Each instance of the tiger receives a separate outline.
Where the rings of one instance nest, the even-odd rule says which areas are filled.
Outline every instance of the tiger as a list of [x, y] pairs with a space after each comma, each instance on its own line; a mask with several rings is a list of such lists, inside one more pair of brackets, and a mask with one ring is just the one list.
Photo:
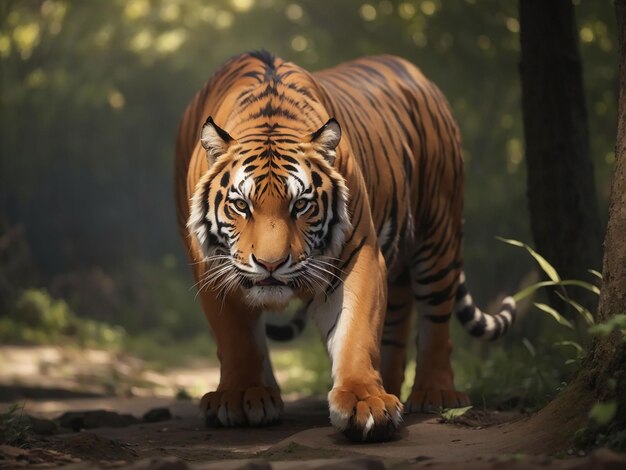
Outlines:
[[[497, 313], [490, 315], [477, 308], [468, 290], [462, 265], [463, 162], [459, 129], [442, 92], [407, 60], [389, 55], [360, 58], [313, 74], [264, 50], [237, 55], [220, 66], [187, 106], [177, 132], [174, 179], [177, 221], [197, 284], [200, 301], [215, 338], [221, 378], [216, 390], [205, 393], [200, 402], [209, 426], [262, 426], [278, 422], [284, 407], [269, 358], [264, 311], [283, 308], [296, 298], [304, 305], [304, 316], [315, 321], [329, 355], [333, 385], [327, 396], [331, 424], [353, 441], [390, 440], [402, 423], [404, 413], [469, 406], [468, 395], [455, 389], [450, 359], [452, 346], [448, 327], [453, 313], [472, 336], [492, 341], [507, 331], [515, 319], [516, 307], [513, 297], [505, 297]], [[414, 306], [419, 314], [415, 379], [410, 393], [404, 404], [399, 399], [406, 366], [406, 352]]]

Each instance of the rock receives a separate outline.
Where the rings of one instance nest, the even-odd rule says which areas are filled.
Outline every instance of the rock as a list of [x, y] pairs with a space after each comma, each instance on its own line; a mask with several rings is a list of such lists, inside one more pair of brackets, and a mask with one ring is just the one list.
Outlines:
[[167, 421], [172, 419], [172, 415], [169, 409], [164, 407], [160, 408], [154, 408], [150, 410], [144, 414], [143, 419], [146, 422], [151, 423], [163, 421]]
[[46, 419], [42, 419], [30, 416], [24, 416], [25, 422], [29, 427], [29, 430], [36, 434], [43, 435], [50, 435], [54, 434], [57, 430], [57, 425], [54, 421]]
[[129, 414], [119, 414], [115, 412], [104, 410], [95, 410], [91, 411], [67, 412], [57, 419], [61, 427], [68, 428], [78, 431], [82, 429], [90, 429], [102, 427], [126, 427], [130, 425], [139, 423], [140, 420]]

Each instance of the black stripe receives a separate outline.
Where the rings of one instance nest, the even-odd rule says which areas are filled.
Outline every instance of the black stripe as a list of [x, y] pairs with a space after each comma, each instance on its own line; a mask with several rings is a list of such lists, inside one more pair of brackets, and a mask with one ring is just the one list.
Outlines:
[[394, 347], [400, 349], [402, 349], [406, 348], [406, 344], [398, 341], [392, 340], [382, 339], [381, 342], [381, 346], [389, 346]]
[[432, 306], [439, 305], [444, 302], [454, 297], [454, 295], [452, 292], [454, 286], [453, 282], [443, 289], [439, 291], [432, 292], [428, 294], [421, 296], [416, 295], [415, 299], [419, 301], [425, 301]]
[[433, 323], [442, 324], [440, 323], [445, 323], [449, 321], [451, 317], [451, 313], [446, 315], [425, 315], [425, 317]]
[[465, 325], [474, 319], [475, 312], [476, 308], [474, 305], [469, 305], [460, 311], [456, 312], [456, 316], [463, 326]]

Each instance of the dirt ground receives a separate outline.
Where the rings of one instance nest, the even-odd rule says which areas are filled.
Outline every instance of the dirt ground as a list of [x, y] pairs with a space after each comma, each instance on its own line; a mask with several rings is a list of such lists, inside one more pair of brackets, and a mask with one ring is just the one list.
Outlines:
[[[402, 469], [426, 467], [460, 469], [506, 468], [595, 469], [626, 468], [626, 457], [602, 449], [589, 456], [571, 450], [571, 429], [577, 429], [580, 416], [571, 406], [564, 409], [553, 402], [535, 416], [472, 410], [453, 424], [444, 423], [435, 415], [406, 415], [404, 426], [392, 442], [373, 444], [353, 444], [329, 425], [327, 404], [321, 399], [286, 397], [286, 408], [281, 423], [271, 427], [239, 429], [207, 428], [195, 399], [179, 399], [145, 395], [123, 398], [104, 387], [86, 389], [74, 380], [77, 374], [63, 369], [62, 364], [81, 364], [85, 357], [62, 361], [49, 351], [37, 351], [47, 358], [46, 366], [29, 369], [26, 351], [0, 348], [0, 359], [10, 356], [12, 368], [9, 372], [6, 361], [0, 361], [0, 413], [16, 402], [20, 407], [13, 417], [29, 416], [53, 421], [33, 421], [27, 438], [19, 447], [0, 445], [0, 468], [45, 468], [56, 467], [79, 470], [89, 468], [200, 469], [315, 469], [319, 468], [356, 469]], [[216, 378], [216, 371], [200, 370], [174, 374], [161, 373], [159, 380], [175, 380], [184, 384]], [[93, 362], [82, 365], [82, 374], [94, 374], [98, 367]], [[166, 390], [175, 390], [178, 385], [164, 382], [153, 394]], [[128, 377], [138, 376], [132, 367], [127, 371]], [[129, 391], [147, 390], [136, 385]]]
[[24, 449], [0, 445], [0, 468], [40, 467], [87, 468], [159, 468], [163, 469], [246, 468], [300, 469], [311, 468], [391, 468], [398, 469], [427, 467], [461, 469], [504, 468], [626, 468], [626, 458], [604, 451], [588, 456], [574, 454], [565, 447], [554, 446], [554, 438], [549, 430], [532, 427], [532, 418], [500, 413], [477, 412], [464, 416], [461, 424], [444, 424], [432, 415], [414, 415], [406, 417], [405, 425], [394, 441], [380, 444], [353, 444], [329, 426], [326, 405], [323, 401], [307, 399], [287, 403], [282, 423], [271, 427], [247, 429], [206, 428], [201, 414], [194, 402], [154, 398], [66, 398], [59, 400], [29, 400], [25, 402], [23, 413], [43, 418], [55, 418], [67, 411], [94, 410], [110, 410], [120, 414], [129, 413], [139, 418], [152, 408], [168, 408], [172, 418], [152, 423], [140, 422], [123, 427], [99, 427], [78, 431], [59, 429], [54, 435], [33, 437]]

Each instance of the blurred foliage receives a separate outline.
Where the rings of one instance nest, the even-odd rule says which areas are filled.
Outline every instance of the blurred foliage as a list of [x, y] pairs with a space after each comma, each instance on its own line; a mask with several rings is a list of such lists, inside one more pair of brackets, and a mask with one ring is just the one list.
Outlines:
[[288, 348], [282, 347], [272, 348], [271, 353], [272, 364], [279, 378], [285, 376], [284, 380], [280, 381], [281, 391], [287, 394], [293, 393], [298, 396], [314, 395], [324, 399], [332, 387], [332, 382], [329, 359], [324, 345], [312, 328], [308, 328], [304, 335], [291, 343]]
[[[530, 265], [492, 241], [495, 234], [528, 239], [519, 84], [518, 80], [519, 30], [516, 1], [472, 0], [445, 3], [439, 0], [408, 1], [216, 0], [113, 0], [105, 2], [6, 0], [0, 3], [1, 116], [0, 123], [0, 212], [10, 224], [23, 223], [38, 266], [49, 275], [84, 267], [101, 266], [107, 273], [136, 260], [154, 260], [170, 252], [182, 257], [173, 215], [171, 175], [175, 130], [186, 103], [220, 63], [235, 53], [264, 47], [311, 70], [323, 68], [358, 56], [381, 53], [400, 54], [417, 64], [442, 88], [451, 103], [462, 130], [467, 168], [466, 187], [466, 265], [476, 298], [483, 302], [496, 293], [492, 289], [512, 290]], [[590, 2], [576, 1], [588, 99], [593, 154], [602, 202], [606, 202], [609, 174], [613, 160], [616, 97], [614, 21], [611, 1]]]
[[[399, 54], [417, 64], [445, 92], [461, 127], [466, 165], [465, 212], [465, 268], [474, 298], [483, 306], [503, 292], [513, 292], [532, 269], [532, 260], [494, 241], [495, 234], [529, 241], [519, 80], [519, 26], [516, 0], [411, 0], [111, 0], [95, 2], [65, 0], [3, 0], [0, 4], [0, 296], [28, 312], [47, 337], [24, 337], [33, 327], [0, 301], [0, 335], [6, 340], [37, 342], [64, 336], [80, 315], [86, 338], [100, 338], [97, 324], [123, 325], [128, 347], [160, 361], [175, 356], [170, 347], [213, 351], [179, 239], [172, 200], [172, 164], [176, 127], [186, 104], [215, 69], [230, 55], [263, 47], [312, 71], [363, 55], [383, 53]], [[529, 315], [499, 344], [476, 343], [454, 326], [456, 382], [480, 402], [496, 393], [539, 397], [557, 389], [572, 369], [562, 364], [575, 353], [554, 343], [576, 339], [541, 314]], [[592, 152], [601, 207], [605, 209], [614, 154], [617, 93], [615, 25], [611, 0], [575, 0], [585, 79]], [[315, 393], [326, 393], [330, 382], [327, 359], [317, 341], [291, 351], [279, 349], [273, 354], [280, 365], [300, 364], [298, 384]], [[3, 249], [7, 234], [19, 226], [26, 241], [20, 250]], [[22, 290], [34, 285], [46, 287], [55, 301], [42, 290]], [[15, 262], [16, 252], [27, 253]]]
[[23, 406], [16, 405], [12, 405], [8, 408], [0, 412], [0, 445], [7, 445], [20, 447], [26, 444], [30, 435], [30, 429], [29, 422], [26, 416], [23, 415]]
[[64, 300], [56, 300], [50, 297], [47, 291], [40, 289], [27, 289], [19, 298], [12, 312], [7, 316], [0, 318], [0, 343], [21, 344], [65, 344], [70, 343], [83, 347], [100, 347], [110, 349], [120, 348], [126, 335], [122, 328], [113, 326], [87, 318], [76, 316]]
[[202, 367], [213, 366], [218, 366], [216, 351], [216, 347], [207, 327], [199, 333], [180, 339], [174, 339], [165, 330], [161, 329], [139, 334], [128, 335], [124, 344], [124, 351], [145, 360], [152, 370], [165, 370], [170, 367], [187, 366], [195, 359], [200, 359]]

